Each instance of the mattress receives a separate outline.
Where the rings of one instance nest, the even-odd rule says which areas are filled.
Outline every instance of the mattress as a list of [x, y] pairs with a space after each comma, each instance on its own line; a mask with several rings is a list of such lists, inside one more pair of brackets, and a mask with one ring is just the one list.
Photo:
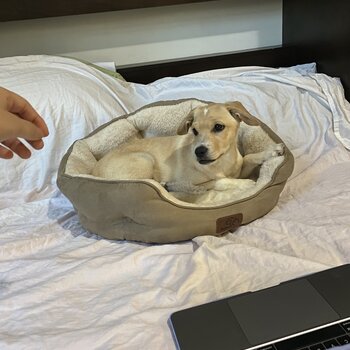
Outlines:
[[[0, 160], [0, 345], [2, 349], [176, 349], [168, 322], [171, 313], [181, 309], [244, 292], [262, 289], [299, 276], [350, 262], [350, 122], [350, 107], [344, 96], [339, 80], [316, 72], [314, 64], [286, 68], [242, 67], [207, 72], [175, 78], [165, 78], [148, 85], [129, 83], [72, 59], [48, 56], [28, 56], [0, 59], [0, 86], [13, 90], [29, 100], [47, 122], [50, 132], [43, 150], [35, 152], [29, 160]], [[283, 139], [295, 157], [295, 167], [274, 209], [265, 216], [222, 237], [203, 236], [181, 243], [159, 245], [104, 239], [83, 229], [72, 205], [57, 189], [56, 179], [59, 162], [73, 141], [85, 136], [102, 124], [152, 102], [189, 98], [221, 102], [239, 100]]]

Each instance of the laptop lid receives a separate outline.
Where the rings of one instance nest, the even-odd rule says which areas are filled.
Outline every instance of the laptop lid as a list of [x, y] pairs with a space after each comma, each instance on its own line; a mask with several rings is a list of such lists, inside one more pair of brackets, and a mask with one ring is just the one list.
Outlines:
[[250, 292], [176, 312], [170, 316], [170, 321], [178, 348], [182, 350], [191, 349], [218, 349], [222, 350], [229, 349], [233, 350], [258, 349], [268, 346], [277, 340], [284, 340], [308, 330], [319, 328], [350, 318], [350, 264], [348, 264], [297, 279], [285, 282], [277, 286], [254, 292]]

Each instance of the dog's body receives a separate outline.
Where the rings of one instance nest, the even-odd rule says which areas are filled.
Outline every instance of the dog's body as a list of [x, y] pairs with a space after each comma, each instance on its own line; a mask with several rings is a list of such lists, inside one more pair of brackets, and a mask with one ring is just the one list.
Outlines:
[[226, 178], [237, 178], [241, 175], [245, 177], [250, 174], [255, 167], [271, 156], [265, 152], [247, 160], [246, 165], [237, 145], [239, 124], [242, 120], [250, 125], [258, 125], [257, 119], [248, 113], [244, 107], [238, 102], [223, 104], [211, 104], [207, 106], [195, 108], [180, 127], [178, 131], [179, 135], [174, 136], [137, 139], [123, 145], [107, 153], [102, 159], [97, 162], [92, 175], [109, 179], [153, 179], [166, 186], [168, 190], [175, 191], [195, 193], [215, 187], [215, 180]]
[[[228, 177], [232, 174], [238, 177], [242, 164], [242, 156], [234, 149], [227, 153], [221, 159], [217, 160], [217, 164], [211, 164], [203, 165], [193, 159], [193, 144], [192, 135], [175, 135], [177, 136], [158, 137], [143, 139], [137, 139], [110, 152], [100, 160], [94, 170], [93, 175], [109, 179], [153, 179], [163, 184], [181, 186], [186, 183], [196, 186], [217, 178]], [[237, 159], [233, 163], [232, 159]]]

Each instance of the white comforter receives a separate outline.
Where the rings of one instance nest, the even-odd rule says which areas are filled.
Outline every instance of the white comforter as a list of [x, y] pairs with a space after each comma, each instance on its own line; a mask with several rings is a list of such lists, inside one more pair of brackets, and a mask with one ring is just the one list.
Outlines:
[[[350, 148], [350, 108], [343, 96], [341, 86], [337, 80], [314, 72], [312, 65], [276, 70], [255, 67], [208, 72], [180, 78], [167, 78], [146, 86], [120, 82], [78, 62], [62, 58], [34, 56], [0, 60], [0, 85], [15, 90], [31, 101], [47, 121], [51, 132], [44, 150], [34, 154], [31, 160], [0, 161], [0, 349], [175, 349], [168, 321], [171, 313], [183, 308], [251, 290], [261, 289], [298, 276], [350, 262], [350, 155], [346, 147]], [[277, 205], [268, 215], [221, 238], [204, 236], [185, 243], [166, 245], [151, 245], [128, 242], [109, 241], [90, 234], [81, 227], [70, 202], [61, 195], [54, 182], [59, 161], [69, 145], [115, 115], [131, 111], [149, 102], [190, 97], [214, 101], [238, 100], [280, 135], [295, 156], [295, 169]]]

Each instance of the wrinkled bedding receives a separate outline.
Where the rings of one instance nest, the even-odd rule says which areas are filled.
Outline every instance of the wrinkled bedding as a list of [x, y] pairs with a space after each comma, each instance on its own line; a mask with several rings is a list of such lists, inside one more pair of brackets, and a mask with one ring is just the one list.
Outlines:
[[[338, 80], [315, 72], [313, 64], [283, 69], [252, 67], [205, 72], [178, 78], [166, 78], [147, 85], [131, 84], [111, 77], [73, 60], [43, 56], [0, 59], [0, 85], [20, 93], [34, 105], [47, 121], [50, 131], [44, 150], [35, 153], [30, 160], [0, 160], [0, 349], [175, 349], [168, 321], [170, 314], [177, 310], [227, 296], [268, 287], [289, 279], [350, 262], [350, 137], [350, 109]], [[71, 203], [58, 191], [55, 183], [59, 161], [71, 143], [116, 116], [131, 112], [148, 103], [179, 98], [195, 98], [220, 102], [239, 100], [282, 138], [295, 157], [295, 168], [275, 208], [265, 216], [222, 237], [203, 236], [184, 243], [157, 245], [105, 240], [82, 229]]]

